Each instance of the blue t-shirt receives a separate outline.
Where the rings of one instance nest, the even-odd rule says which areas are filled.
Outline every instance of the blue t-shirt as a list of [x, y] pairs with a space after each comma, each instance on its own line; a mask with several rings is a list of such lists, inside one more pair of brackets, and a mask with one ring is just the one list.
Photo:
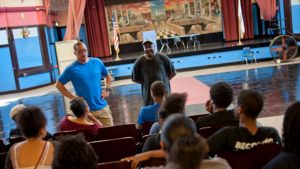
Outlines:
[[160, 104], [158, 103], [153, 104], [155, 105], [150, 105], [142, 108], [139, 114], [138, 120], [138, 124], [141, 125], [145, 123], [146, 122], [152, 122], [157, 121], [157, 112], [160, 106]]
[[107, 106], [107, 104], [106, 100], [102, 99], [101, 98], [101, 92], [102, 94], [101, 86], [101, 82], [102, 76], [105, 77], [109, 74], [105, 67], [102, 61], [98, 59], [94, 58], [89, 58], [89, 60], [87, 63], [83, 64], [77, 61], [76, 61], [67, 67], [59, 78], [58, 80], [64, 85], [70, 81], [71, 81], [74, 87], [76, 94], [77, 95], [84, 98], [87, 102], [89, 106], [91, 111], [95, 111], [100, 110]]

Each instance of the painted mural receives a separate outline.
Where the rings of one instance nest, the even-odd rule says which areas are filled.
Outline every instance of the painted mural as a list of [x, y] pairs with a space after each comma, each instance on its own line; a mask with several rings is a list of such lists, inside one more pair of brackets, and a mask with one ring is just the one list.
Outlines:
[[151, 30], [155, 30], [157, 35], [157, 40], [161, 37], [166, 38], [170, 38], [176, 36], [187, 36], [193, 34], [205, 34], [217, 32], [222, 32], [221, 8], [221, 4], [220, 0], [155, 0], [145, 2], [117, 5], [107, 6], [109, 28], [110, 30], [110, 38], [113, 38], [112, 18], [114, 17], [118, 24], [120, 39], [120, 43], [123, 44], [142, 41], [142, 32]]

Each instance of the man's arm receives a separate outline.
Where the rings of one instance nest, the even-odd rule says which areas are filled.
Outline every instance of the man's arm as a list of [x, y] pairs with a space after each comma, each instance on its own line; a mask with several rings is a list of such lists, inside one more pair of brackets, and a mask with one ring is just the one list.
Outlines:
[[172, 72], [174, 73], [170, 74], [168, 78], [169, 78], [170, 81], [173, 77], [177, 76], [176, 75], [176, 72]]
[[161, 55], [163, 60], [165, 64], [166, 69], [168, 76], [169, 80], [170, 80], [174, 77], [176, 76], [176, 71], [175, 67], [170, 58], [166, 55]]
[[103, 127], [103, 125], [93, 114], [89, 113], [88, 112], [88, 116], [89, 120], [90, 120], [94, 123], [99, 125], [99, 126]]
[[141, 81], [139, 81], [132, 79], [133, 82], [141, 84]]
[[71, 100], [75, 98], [75, 96], [67, 90], [65, 86], [59, 81], [57, 81], [56, 84], [56, 88], [60, 91], [62, 95], [70, 99]]
[[102, 97], [101, 95], [102, 99], [103, 99], [109, 96], [109, 92], [111, 91], [111, 77], [109, 73], [105, 78], [105, 89], [106, 90], [102, 91]]
[[226, 139], [230, 139], [234, 140], [234, 137], [230, 136], [230, 137], [227, 136], [229, 131], [229, 127], [224, 127], [226, 128], [222, 128], [212, 135], [213, 136], [208, 137], [207, 141], [209, 149], [209, 156], [213, 157], [219, 151], [225, 148], [227, 148], [226, 147], [228, 140]]
[[132, 161], [132, 165], [131, 166], [132, 169], [136, 169], [139, 163], [143, 161], [145, 161], [151, 158], [166, 158], [166, 154], [163, 150], [159, 149], [161, 150], [155, 150], [146, 152], [139, 154], [137, 154], [134, 156], [129, 157], [121, 159], [121, 161]]
[[133, 82], [141, 84], [142, 83], [141, 78], [141, 70], [139, 68], [139, 63], [141, 62], [136, 61], [133, 66], [131, 77], [131, 78]]
[[111, 76], [109, 73], [105, 78], [105, 83], [106, 89], [111, 89]]

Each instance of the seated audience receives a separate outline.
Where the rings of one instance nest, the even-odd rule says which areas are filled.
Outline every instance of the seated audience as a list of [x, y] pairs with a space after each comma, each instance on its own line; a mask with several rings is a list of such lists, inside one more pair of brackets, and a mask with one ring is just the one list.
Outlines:
[[236, 117], [239, 117], [239, 126], [233, 127], [224, 127], [208, 138], [209, 152], [210, 155], [213, 156], [219, 151], [234, 151], [250, 149], [257, 145], [261, 144], [274, 143], [279, 143], [281, 142], [280, 138], [276, 129], [272, 127], [261, 127], [257, 126], [257, 120], [256, 122], [257, 117], [261, 111], [264, 103], [262, 95], [257, 92], [250, 90], [242, 90], [239, 95], [237, 99], [237, 106], [235, 110]]
[[[19, 112], [25, 108], [26, 107], [22, 104], [18, 104], [13, 107], [12, 108], [10, 112], [10, 118], [16, 123], [16, 117], [19, 113]], [[10, 130], [10, 137], [17, 137], [22, 136], [21, 130], [20, 129], [17, 124], [16, 124], [16, 128]]]
[[69, 136], [62, 137], [59, 141], [60, 141], [60, 144], [57, 148], [52, 165], [53, 169], [96, 169], [97, 167], [97, 156], [92, 147], [88, 144], [86, 142], [84, 138], [80, 133], [79, 135]]
[[89, 114], [89, 107], [87, 103], [84, 99], [80, 97], [77, 97], [70, 101], [70, 108], [75, 116], [69, 115], [69, 114], [65, 116], [62, 120], [60, 124], [60, 129], [61, 131], [72, 130], [83, 130], [92, 131], [90, 132], [96, 135], [98, 130], [98, 128], [102, 127], [102, 126], [101, 122], [94, 117], [90, 112]]
[[[16, 123], [16, 128], [10, 130], [10, 138], [15, 137], [21, 137], [22, 135], [20, 128], [17, 124], [16, 121], [16, 116], [20, 114], [18, 113], [21, 112], [25, 107], [26, 106], [22, 104], [18, 104], [16, 105], [11, 109], [10, 114], [11, 119]], [[45, 138], [43, 139], [47, 140], [52, 138], [52, 136], [48, 131], [47, 134]]]
[[265, 169], [299, 169], [300, 167], [300, 102], [298, 101], [291, 105], [287, 110], [284, 117], [283, 126], [282, 138], [283, 144], [283, 148], [282, 152], [267, 164], [264, 168]]
[[[196, 134], [196, 129], [193, 121], [183, 116], [178, 114], [179, 115], [170, 116], [162, 127], [161, 138], [161, 142], [160, 142], [162, 150], [164, 150], [166, 154], [167, 164], [166, 166], [160, 168], [169, 168], [192, 169], [197, 169], [199, 168], [203, 158], [207, 151], [205, 147], [205, 139]], [[155, 166], [150, 168], [156, 168]]]
[[138, 124], [137, 128], [140, 129], [145, 122], [154, 122], [158, 120], [157, 116], [157, 112], [164, 98], [165, 94], [165, 84], [161, 81], [156, 81], [151, 84], [150, 91], [151, 96], [154, 101], [154, 104], [142, 108], [140, 111], [137, 123]]
[[234, 110], [227, 110], [227, 108], [231, 103], [233, 99], [233, 90], [230, 85], [224, 82], [219, 82], [215, 84], [210, 88], [210, 98], [211, 99], [206, 102], [206, 110], [211, 114], [207, 116], [201, 117], [200, 117], [196, 120], [196, 124], [198, 128], [210, 126], [231, 126], [238, 125], [238, 120], [235, 116], [234, 114]]
[[184, 113], [185, 111], [185, 105], [187, 98], [187, 93], [174, 93], [166, 97], [161, 106], [158, 112], [159, 116], [159, 120], [153, 124], [148, 135], [157, 134], [160, 132], [160, 127], [163, 121], [171, 114], [180, 113]]
[[173, 114], [168, 117], [165, 121], [162, 127], [161, 138], [160, 144], [162, 148], [159, 150], [150, 151], [130, 157], [122, 159], [124, 161], [132, 161], [132, 169], [135, 169], [140, 162], [145, 161], [151, 158], [167, 158], [167, 165], [164, 167], [151, 167], [154, 169], [156, 168], [161, 169], [229, 169], [231, 168], [226, 160], [219, 158], [215, 158], [211, 160], [203, 160], [203, 158], [207, 152], [207, 145], [205, 139], [198, 135], [195, 123], [190, 119], [181, 114]]
[[[183, 114], [185, 110], [185, 103], [187, 98], [187, 94], [185, 93], [174, 93], [166, 97], [161, 106], [159, 112], [159, 122], [162, 124], [167, 117], [172, 114], [178, 113]], [[151, 150], [155, 150], [160, 149], [160, 134], [155, 134], [149, 136], [144, 144], [142, 151], [143, 152], [145, 152]], [[160, 129], [160, 123], [157, 128], [157, 133], [159, 133]]]
[[55, 147], [54, 142], [51, 142], [43, 140], [47, 133], [46, 129], [46, 125], [47, 121], [43, 113], [39, 108], [35, 107], [26, 107], [28, 108], [23, 108], [20, 112], [18, 116], [16, 116], [16, 121], [21, 130], [22, 133], [26, 140], [15, 144], [11, 147], [7, 155], [5, 169], [19, 168], [51, 168], [51, 166], [54, 154]]

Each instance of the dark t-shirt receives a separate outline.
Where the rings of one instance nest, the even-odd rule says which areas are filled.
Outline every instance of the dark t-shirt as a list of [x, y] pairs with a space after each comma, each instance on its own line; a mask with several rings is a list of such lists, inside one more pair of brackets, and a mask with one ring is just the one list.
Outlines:
[[300, 156], [297, 156], [291, 153], [285, 152], [283, 152], [278, 155], [266, 165], [263, 169], [300, 169]]
[[198, 118], [196, 121], [197, 128], [212, 126], [233, 126], [238, 125], [238, 120], [234, 115], [234, 110], [224, 110], [224, 111], [213, 113], [209, 115], [202, 117]]
[[[23, 135], [20, 128], [16, 127], [18, 128], [12, 129], [10, 131], [10, 138], [13, 137], [22, 137]], [[52, 139], [53, 138], [52, 133], [51, 135], [48, 131], [44, 139], [47, 140]]]
[[214, 156], [219, 150], [232, 151], [245, 150], [250, 149], [260, 144], [275, 143], [281, 143], [281, 140], [276, 129], [271, 127], [259, 127], [255, 135], [252, 135], [248, 129], [243, 127], [237, 127], [239, 126], [235, 127], [225, 127], [221, 129], [211, 136], [209, 137], [207, 141], [209, 146], [209, 155]]
[[157, 135], [151, 135], [149, 136], [144, 144], [142, 151], [143, 152], [151, 151], [152, 150], [156, 150], [160, 149], [160, 134], [155, 134]]
[[156, 53], [156, 55], [151, 60], [147, 59], [144, 55], [138, 58], [135, 62], [133, 67], [132, 76], [132, 80], [136, 82], [141, 83], [142, 93], [144, 104], [146, 106], [154, 103], [153, 102], [153, 101], [150, 94], [150, 88], [151, 84], [155, 81], [163, 81], [165, 84], [167, 93], [170, 93], [170, 87], [169, 76], [175, 74], [176, 72], [175, 68], [173, 64], [169, 58], [165, 55], [160, 53]]

